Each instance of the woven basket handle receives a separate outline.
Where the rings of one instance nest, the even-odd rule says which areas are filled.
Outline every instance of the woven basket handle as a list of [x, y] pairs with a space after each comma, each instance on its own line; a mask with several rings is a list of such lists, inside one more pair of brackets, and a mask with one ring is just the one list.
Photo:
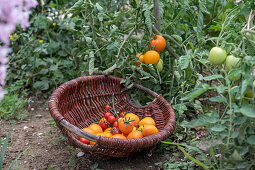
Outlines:
[[62, 126], [75, 134], [84, 138], [91, 141], [97, 142], [97, 141], [99, 138], [99, 136], [95, 135], [93, 135], [82, 130], [66, 121], [67, 120], [63, 119], [61, 120], [60, 120], [59, 124], [62, 125]]

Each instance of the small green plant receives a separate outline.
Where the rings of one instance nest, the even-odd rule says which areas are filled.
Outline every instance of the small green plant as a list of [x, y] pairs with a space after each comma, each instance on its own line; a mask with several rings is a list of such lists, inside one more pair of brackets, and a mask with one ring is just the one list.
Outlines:
[[[0, 160], [0, 170], [2, 170], [2, 167], [3, 165], [5, 152], [8, 145], [9, 137], [10, 139], [12, 126], [11, 124], [9, 131], [5, 140], [1, 151]], [[20, 169], [18, 167], [17, 159], [18, 160], [21, 156], [27, 149], [26, 149], [20, 153], [12, 163], [9, 168], [9, 170], [13, 170], [12, 169], [14, 165], [15, 163], [16, 165], [16, 169]], [[1, 147], [1, 143], [2, 143], [0, 139], [0, 145]]]
[[5, 88], [7, 89], [4, 89], [8, 92], [0, 103], [0, 118], [7, 120], [13, 119], [17, 119], [20, 120], [25, 118], [27, 112], [25, 108], [28, 102], [29, 104], [30, 100], [30, 99], [24, 97], [27, 95], [27, 90], [23, 89], [24, 81], [20, 80]]

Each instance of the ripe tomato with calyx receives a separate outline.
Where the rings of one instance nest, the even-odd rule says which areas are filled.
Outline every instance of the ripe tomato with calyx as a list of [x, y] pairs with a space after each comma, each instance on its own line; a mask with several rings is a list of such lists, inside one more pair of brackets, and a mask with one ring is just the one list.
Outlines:
[[124, 117], [125, 115], [125, 113], [124, 112], [120, 112], [119, 115], [119, 117]]
[[147, 64], [152, 64], [157, 65], [160, 59], [160, 56], [158, 52], [153, 50], [149, 50], [151, 51], [147, 51], [144, 55], [144, 63]]
[[113, 132], [113, 128], [112, 127], [108, 127], [108, 128], [104, 130], [104, 132], [108, 132], [112, 133]]
[[166, 46], [166, 42], [164, 37], [160, 35], [156, 35], [156, 38], [151, 40], [151, 42], [149, 44], [151, 49], [153, 49], [154, 46], [154, 50], [158, 52], [160, 52], [164, 50]]
[[107, 129], [109, 126], [109, 124], [105, 118], [104, 117], [100, 120], [99, 124], [103, 130]]
[[212, 64], [214, 65], [218, 65], [223, 64], [226, 59], [227, 55], [226, 51], [223, 49], [219, 47], [213, 47], [210, 51], [209, 55], [209, 59]]
[[107, 121], [110, 115], [111, 116], [113, 115], [109, 112], [106, 112], [104, 116]]
[[110, 110], [110, 106], [108, 105], [107, 104], [105, 108], [107, 109], [105, 110]]
[[134, 126], [136, 126], [139, 122], [140, 120], [138, 116], [132, 113], [129, 113], [125, 115], [125, 118], [128, 120], [130, 120], [130, 124]]
[[113, 135], [117, 134], [121, 134], [121, 131], [116, 127], [115, 127], [111, 130], [113, 130], [112, 133]]
[[118, 124], [118, 126], [121, 132], [125, 134], [129, 134], [133, 129], [134, 126], [130, 123], [132, 122], [126, 118], [126, 116], [120, 120]]

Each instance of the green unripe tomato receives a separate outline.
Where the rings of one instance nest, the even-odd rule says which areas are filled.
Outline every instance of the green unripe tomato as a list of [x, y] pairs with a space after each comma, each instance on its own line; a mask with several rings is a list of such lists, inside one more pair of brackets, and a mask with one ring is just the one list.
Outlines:
[[161, 58], [156, 66], [157, 69], [160, 73], [163, 69], [163, 60]]
[[210, 52], [209, 54], [209, 58], [210, 62], [214, 65], [218, 65], [223, 64], [226, 59], [227, 55], [226, 51], [223, 49], [219, 47], [213, 47]]
[[232, 76], [228, 75], [228, 78], [229, 80], [235, 82], [233, 81], [238, 81], [241, 77], [241, 73], [237, 74], [236, 76]]
[[230, 56], [227, 56], [225, 63], [225, 67], [227, 71], [229, 71], [234, 68], [238, 68], [240, 66], [241, 62], [241, 58], [236, 57], [232, 55], [228, 55]]

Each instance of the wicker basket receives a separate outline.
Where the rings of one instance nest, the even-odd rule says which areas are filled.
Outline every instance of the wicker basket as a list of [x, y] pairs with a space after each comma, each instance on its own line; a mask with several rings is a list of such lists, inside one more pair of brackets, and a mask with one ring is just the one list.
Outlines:
[[[163, 97], [152, 91], [140, 85], [135, 84], [133, 87], [138, 89], [152, 96], [154, 99], [150, 104], [143, 106], [138, 106], [131, 102], [128, 92], [121, 89], [125, 88], [120, 84], [121, 78], [99, 75], [97, 76], [85, 76], [70, 81], [63, 84], [54, 91], [50, 98], [49, 107], [51, 115], [64, 135], [65, 135], [73, 146], [81, 148], [84, 152], [103, 157], [128, 157], [138, 152], [148, 149], [169, 137], [175, 128], [176, 120], [174, 112], [171, 106]], [[116, 111], [123, 111], [135, 113], [141, 119], [147, 116], [152, 117], [156, 123], [156, 127], [160, 130], [157, 134], [137, 139], [126, 139], [126, 140], [93, 135], [83, 131], [80, 129], [87, 127], [92, 123], [100, 120], [106, 111], [105, 106], [106, 105], [112, 102], [113, 93], [114, 95], [114, 100]], [[78, 141], [78, 135], [96, 142], [94, 146], [87, 145]]]

